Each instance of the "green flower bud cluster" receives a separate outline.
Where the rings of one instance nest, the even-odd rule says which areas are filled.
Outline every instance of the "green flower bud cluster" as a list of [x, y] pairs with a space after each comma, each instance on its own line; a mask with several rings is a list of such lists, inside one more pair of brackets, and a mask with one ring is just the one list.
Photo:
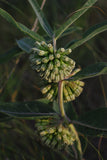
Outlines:
[[[84, 86], [84, 82], [82, 81], [77, 80], [75, 81], [64, 81], [64, 85], [63, 92], [64, 102], [67, 102], [75, 100], [76, 96], [77, 97], [82, 93], [83, 89], [82, 87]], [[50, 101], [57, 100], [58, 96], [58, 85], [54, 83], [55, 84], [50, 84], [43, 88], [41, 89], [43, 90], [41, 90], [43, 94], [46, 94], [46, 98], [50, 100]]]
[[57, 125], [52, 122], [52, 119], [51, 121], [48, 119], [41, 119], [41, 120], [39, 119], [36, 123], [37, 132], [41, 138], [40, 138], [43, 143], [49, 147], [54, 148], [52, 149], [56, 149], [60, 150], [65, 148], [64, 147], [69, 145], [73, 145], [74, 142], [76, 138], [75, 132], [72, 124], [68, 124], [68, 122], [66, 125], [62, 123], [58, 124], [57, 122]]
[[72, 71], [73, 70], [75, 66], [75, 62], [70, 58], [67, 55], [71, 53], [71, 49], [66, 49], [66, 50], [63, 48], [58, 49], [54, 54], [54, 50], [52, 44], [47, 44], [46, 42], [42, 41], [41, 43], [37, 42], [36, 43], [34, 48], [32, 48], [33, 51], [31, 55], [30, 54], [30, 59], [32, 68], [38, 72], [39, 72], [41, 77], [49, 82], [49, 83], [54, 82], [59, 82], [59, 81], [64, 79], [65, 77], [69, 76]]

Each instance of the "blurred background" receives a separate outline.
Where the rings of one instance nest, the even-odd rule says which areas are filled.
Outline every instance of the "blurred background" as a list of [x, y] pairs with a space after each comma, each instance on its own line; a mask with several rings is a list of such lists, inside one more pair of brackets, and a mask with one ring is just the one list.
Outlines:
[[[32, 159], [40, 160], [47, 160], [51, 158], [53, 159], [56, 157], [61, 159], [61, 155], [54, 153], [47, 148], [39, 144], [36, 140], [34, 135], [34, 131], [32, 127], [34, 123], [33, 121], [31, 122], [23, 120], [14, 120], [4, 123], [0, 123], [0, 160], [34, 160]], [[0, 65], [0, 102], [30, 101], [33, 101], [39, 98], [43, 97], [40, 91], [41, 81], [38, 75], [31, 69], [29, 61], [29, 55], [24, 54]], [[101, 77], [91, 78], [85, 81], [85, 85], [83, 93], [75, 100], [72, 104], [74, 108], [79, 115], [87, 111], [102, 107], [107, 107], [107, 76], [99, 76]], [[94, 38], [83, 45], [79, 47], [72, 52], [71, 57], [76, 61], [77, 65], [83, 68], [91, 64], [102, 61], [107, 61], [107, 32], [103, 32]], [[82, 33], [83, 33], [90, 27], [107, 19], [107, 0], [99, 0], [96, 4], [74, 23], [74, 25], [77, 29], [73, 33], [66, 36], [57, 41], [57, 48], [66, 46], [70, 42], [81, 37]], [[47, 19], [54, 30], [61, 26], [71, 15], [83, 5], [86, 0], [74, 0], [70, 1], [66, 0], [46, 0], [43, 10]], [[4, 9], [12, 15], [17, 21], [22, 23], [28, 27], [32, 29], [36, 17], [32, 9], [27, 0], [0, 0], [0, 7]], [[0, 18], [0, 54], [3, 54], [16, 45], [16, 40], [20, 39], [25, 36], [23, 34], [1, 17]], [[89, 137], [90, 143], [98, 149], [105, 160], [107, 159], [107, 155], [106, 151], [107, 147], [107, 139], [103, 138]], [[100, 160], [98, 154], [92, 146], [88, 144], [84, 156], [84, 160]], [[38, 22], [37, 30], [40, 35], [45, 35], [44, 31], [43, 31]], [[40, 5], [42, 4], [42, 0], [37, 0]]]

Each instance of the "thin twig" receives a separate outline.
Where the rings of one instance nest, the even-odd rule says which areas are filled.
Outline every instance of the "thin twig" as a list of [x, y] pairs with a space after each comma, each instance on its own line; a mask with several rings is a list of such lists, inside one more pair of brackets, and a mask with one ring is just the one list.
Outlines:
[[58, 103], [61, 115], [61, 117], [65, 117], [65, 113], [63, 103], [63, 83], [65, 82], [61, 81], [60, 81], [58, 85]]
[[102, 160], [104, 160], [100, 152], [99, 153], [99, 149], [98, 151], [97, 148], [87, 139], [89, 138], [83, 137], [88, 143], [98, 154], [101, 159]]
[[102, 80], [102, 77], [100, 75], [99, 78], [100, 83], [103, 96], [104, 98], [106, 108], [107, 106], [107, 99], [104, 87]]
[[73, 76], [82, 69], [78, 68], [76, 69], [68, 76], [64, 78], [64, 80], [68, 79]]
[[[98, 150], [100, 153], [101, 144], [103, 136], [101, 136], [99, 140], [98, 146]], [[98, 155], [99, 160], [101, 160], [101, 157]]]
[[70, 17], [76, 13], [77, 13], [85, 9], [91, 8], [95, 8], [99, 10], [103, 15], [107, 16], [107, 14], [104, 12], [106, 11], [102, 11], [104, 10], [97, 6], [90, 6], [88, 7], [84, 7], [73, 12], [69, 14], [66, 18], [66, 19]]
[[74, 124], [75, 124], [89, 128], [97, 130], [106, 131], [107, 131], [107, 129], [98, 128], [84, 123], [74, 120], [70, 121]]
[[[36, 31], [38, 23], [38, 18], [36, 18], [32, 28], [31, 30], [34, 31]], [[43, 0], [40, 8], [42, 9], [40, 10], [42, 10], [46, 2], [46, 0]]]
[[53, 35], [53, 43], [54, 55], [56, 52], [56, 42], [55, 35]]

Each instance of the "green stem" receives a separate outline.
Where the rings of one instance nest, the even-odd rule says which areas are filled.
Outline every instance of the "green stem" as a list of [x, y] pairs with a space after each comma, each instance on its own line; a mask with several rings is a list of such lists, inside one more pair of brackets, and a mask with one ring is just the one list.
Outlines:
[[65, 114], [63, 102], [63, 89], [64, 81], [59, 81], [58, 88], [58, 101], [60, 112], [62, 117], [63, 117], [67, 116]]
[[53, 35], [53, 43], [54, 55], [56, 52], [56, 42], [55, 35]]

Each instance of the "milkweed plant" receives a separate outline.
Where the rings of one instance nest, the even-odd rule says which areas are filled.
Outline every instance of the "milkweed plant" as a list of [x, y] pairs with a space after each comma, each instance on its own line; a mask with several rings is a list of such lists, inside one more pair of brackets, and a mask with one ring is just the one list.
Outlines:
[[[52, 149], [57, 152], [69, 151], [72, 159], [81, 160], [83, 159], [83, 151], [79, 135], [84, 134], [85, 129], [92, 130], [92, 132], [96, 131], [97, 136], [97, 130], [99, 135], [103, 135], [107, 134], [107, 126], [98, 126], [99, 122], [98, 118], [91, 119], [92, 115], [96, 114], [102, 117], [102, 124], [107, 118], [104, 114], [103, 116], [102, 113], [107, 113], [107, 109], [106, 107], [98, 109], [88, 113], [82, 117], [80, 117], [76, 120], [72, 118], [72, 115], [68, 116], [69, 111], [73, 108], [69, 106], [71, 101], [75, 101], [76, 98], [82, 94], [85, 86], [84, 79], [102, 75], [107, 73], [107, 62], [100, 62], [90, 65], [85, 68], [77, 67], [79, 65], [72, 57], [72, 52], [74, 52], [74, 49], [80, 46], [98, 34], [107, 30], [107, 21], [102, 22], [93, 26], [86, 31], [80, 39], [70, 42], [69, 41], [69, 45], [61, 46], [57, 48], [58, 39], [60, 39], [65, 34], [69, 34], [68, 30], [72, 27], [73, 23], [77, 20], [99, 0], [87, 0], [85, 4], [77, 11], [63, 24], [57, 29], [53, 30], [46, 19], [36, 0], [27, 0], [32, 7], [38, 19], [41, 26], [45, 32], [45, 35], [41, 35], [34, 31], [28, 28], [24, 25], [14, 19], [11, 15], [1, 8], [0, 9], [0, 15], [4, 18], [10, 23], [26, 35], [26, 37], [16, 41], [17, 46], [14, 50], [14, 54], [9, 53], [11, 58], [13, 58], [24, 53], [29, 54], [29, 60], [31, 68], [38, 73], [39, 78], [44, 82], [41, 88], [41, 92], [43, 95], [44, 99], [41, 99], [34, 101], [32, 107], [30, 102], [24, 102], [6, 103], [4, 102], [0, 103], [0, 114], [2, 114], [2, 121], [4, 113], [4, 119], [7, 120], [13, 118], [26, 118], [35, 120], [35, 137], [39, 138], [42, 144]], [[2, 62], [2, 54], [0, 57], [0, 62]], [[31, 108], [31, 111], [27, 110], [27, 107]], [[4, 63], [6, 61], [3, 59]]]

